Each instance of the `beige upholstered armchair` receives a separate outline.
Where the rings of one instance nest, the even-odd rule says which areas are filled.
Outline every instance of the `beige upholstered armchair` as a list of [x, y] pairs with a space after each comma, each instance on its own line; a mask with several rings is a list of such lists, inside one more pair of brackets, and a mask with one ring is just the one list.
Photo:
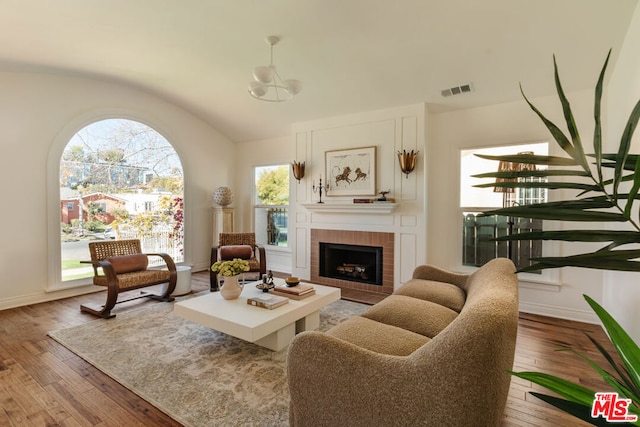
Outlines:
[[[212, 247], [211, 254], [211, 265], [220, 260], [231, 260], [235, 258], [239, 258], [247, 260], [250, 268], [249, 272], [245, 273], [245, 277], [249, 277], [254, 280], [259, 280], [266, 271], [266, 259], [264, 247], [256, 243], [255, 233], [220, 233], [219, 238], [219, 246]], [[218, 274], [210, 270], [210, 287], [211, 291], [216, 291], [219, 289]]]
[[[122, 240], [90, 242], [89, 246], [91, 261], [82, 261], [93, 265], [94, 273], [93, 284], [107, 287], [107, 300], [104, 305], [88, 304], [81, 304], [81, 311], [90, 313], [105, 318], [116, 317], [111, 312], [115, 304], [140, 298], [147, 297], [161, 301], [171, 301], [175, 299], [169, 295], [175, 290], [177, 278], [176, 266], [172, 258], [166, 253], [142, 253], [140, 241], [136, 239], [130, 240]], [[149, 292], [143, 292], [139, 295], [118, 301], [118, 294], [122, 292], [163, 283], [169, 283], [163, 294], [156, 294]], [[148, 258], [152, 256], [162, 257], [168, 270], [154, 269], [148, 269]]]

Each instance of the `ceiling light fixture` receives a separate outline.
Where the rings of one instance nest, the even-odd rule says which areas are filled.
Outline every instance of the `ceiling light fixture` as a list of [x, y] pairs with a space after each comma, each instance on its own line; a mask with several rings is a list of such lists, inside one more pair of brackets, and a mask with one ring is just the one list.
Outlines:
[[283, 102], [291, 99], [302, 90], [302, 84], [299, 80], [291, 79], [283, 80], [277, 72], [273, 60], [273, 46], [279, 42], [279, 37], [275, 36], [268, 36], [265, 40], [270, 47], [270, 65], [266, 66], [256, 66], [253, 71], [253, 76], [255, 80], [250, 83], [248, 91], [251, 96], [262, 101], [275, 102]]

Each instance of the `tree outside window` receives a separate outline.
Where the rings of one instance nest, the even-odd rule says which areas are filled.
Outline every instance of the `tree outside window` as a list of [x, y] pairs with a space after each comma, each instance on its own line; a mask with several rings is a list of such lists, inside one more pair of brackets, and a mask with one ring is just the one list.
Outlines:
[[269, 245], [286, 247], [288, 234], [289, 179], [289, 165], [275, 165], [273, 166], [263, 166], [255, 168], [255, 227], [256, 237], [259, 242], [265, 242]]
[[89, 259], [88, 241], [114, 237], [118, 239], [140, 238], [144, 252], [168, 252], [177, 263], [184, 260], [183, 190], [184, 186], [182, 164], [172, 145], [155, 130], [141, 123], [123, 119], [110, 119], [93, 123], [80, 130], [69, 142], [62, 155], [59, 173], [60, 183], [61, 247], [62, 281], [92, 276], [92, 268], [78, 262]]

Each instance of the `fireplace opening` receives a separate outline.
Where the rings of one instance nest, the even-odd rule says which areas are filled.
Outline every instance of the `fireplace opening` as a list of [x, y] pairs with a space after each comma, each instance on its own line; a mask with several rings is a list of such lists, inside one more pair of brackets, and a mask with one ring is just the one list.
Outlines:
[[382, 260], [383, 248], [380, 247], [328, 243], [319, 243], [320, 250], [319, 257], [319, 275], [324, 277], [382, 286]]

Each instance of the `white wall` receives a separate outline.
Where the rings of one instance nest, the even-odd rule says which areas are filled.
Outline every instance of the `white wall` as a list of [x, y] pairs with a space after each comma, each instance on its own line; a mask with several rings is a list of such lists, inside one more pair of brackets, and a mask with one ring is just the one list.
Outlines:
[[55, 236], [59, 229], [59, 220], [51, 211], [52, 206], [57, 204], [57, 178], [50, 170], [61, 154], [64, 147], [73, 134], [92, 121], [110, 117], [123, 117], [137, 120], [153, 127], [170, 141], [180, 156], [185, 172], [185, 234], [185, 263], [200, 269], [208, 267], [212, 232], [211, 193], [217, 186], [230, 184], [229, 165], [233, 163], [233, 145], [215, 129], [193, 115], [159, 98], [124, 85], [74, 77], [33, 73], [0, 73], [0, 119], [2, 155], [0, 159], [0, 178], [6, 203], [0, 214], [3, 226], [0, 254], [0, 309], [58, 298], [78, 293], [80, 289], [46, 292], [58, 280], [50, 275], [59, 261], [59, 244]]
[[[429, 182], [427, 240], [428, 263], [459, 271], [461, 270], [461, 219], [459, 213], [459, 150], [464, 149], [531, 142], [550, 141], [550, 154], [562, 155], [544, 126], [524, 101], [438, 114], [429, 114], [430, 141], [428, 158]], [[527, 312], [592, 322], [596, 320], [581, 295], [585, 293], [599, 297], [602, 291], [602, 272], [582, 269], [566, 268], [556, 272], [555, 285], [521, 281], [520, 292], [520, 310]], [[581, 134], [587, 142], [593, 131], [592, 115], [593, 95], [591, 91], [568, 93]], [[534, 104], [559, 126], [563, 123], [561, 108], [555, 96], [532, 100]], [[561, 253], [571, 252], [570, 248], [560, 245], [554, 248]], [[550, 69], [550, 80], [553, 75]]]
[[[240, 143], [236, 143], [237, 164], [235, 175], [236, 186], [233, 193], [238, 195], [234, 204], [236, 207], [236, 227], [234, 231], [245, 232], [254, 231], [254, 212], [252, 208], [254, 201], [254, 184], [253, 180], [255, 167], [282, 164], [290, 164], [295, 158], [294, 146], [292, 137], [287, 136], [267, 139]], [[285, 273], [291, 273], [291, 247], [284, 248], [267, 245], [266, 242], [258, 242], [264, 246], [266, 251], [267, 269]], [[290, 191], [295, 191], [298, 184], [291, 174]], [[291, 246], [291, 238], [288, 242]]]
[[[636, 7], [625, 41], [620, 52], [616, 52], [619, 56], [614, 68], [609, 67], [610, 80], [607, 90], [609, 102], [603, 106], [608, 116], [608, 125], [606, 129], [603, 144], [604, 150], [616, 152], [627, 120], [634, 107], [640, 98], [640, 50], [637, 42], [640, 38], [640, 8]], [[640, 301], [639, 273], [606, 272], [604, 276], [605, 284], [602, 302], [604, 306], [617, 321], [623, 326], [636, 342], [640, 342], [640, 312], [638, 308]], [[640, 131], [636, 129], [630, 152], [634, 154], [640, 153]]]

